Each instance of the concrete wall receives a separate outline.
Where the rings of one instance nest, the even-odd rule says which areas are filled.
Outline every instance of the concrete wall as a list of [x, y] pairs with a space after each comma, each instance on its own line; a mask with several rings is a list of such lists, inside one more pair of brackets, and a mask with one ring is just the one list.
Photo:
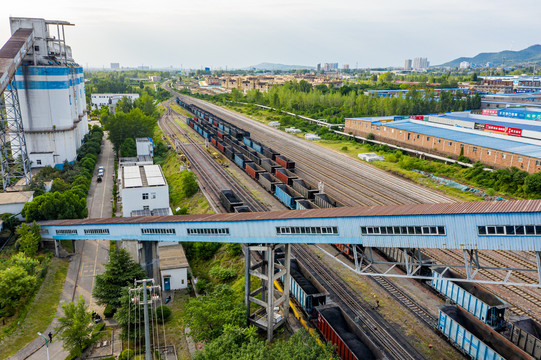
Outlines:
[[[132, 210], [143, 210], [146, 205], [151, 210], [159, 208], [169, 208], [169, 196], [168, 185], [165, 186], [144, 187], [130, 188], [122, 188], [120, 192], [122, 203], [123, 217], [130, 217]], [[143, 200], [143, 194], [148, 194], [148, 199]]]
[[376, 140], [446, 157], [450, 155], [454, 158], [460, 156], [463, 147], [463, 155], [474, 162], [479, 161], [487, 165], [497, 168], [504, 168], [513, 166], [531, 173], [535, 173], [541, 170], [541, 159], [538, 159], [493, 149], [486, 147], [464, 143], [426, 135], [419, 133], [391, 128], [384, 125], [371, 124], [369, 121], [346, 119], [344, 132], [364, 137], [369, 133], [374, 134]]

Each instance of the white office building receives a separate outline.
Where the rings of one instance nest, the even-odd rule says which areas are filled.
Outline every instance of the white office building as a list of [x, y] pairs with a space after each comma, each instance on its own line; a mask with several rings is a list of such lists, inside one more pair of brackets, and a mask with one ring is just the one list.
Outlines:
[[158, 255], [162, 289], [165, 291], [185, 289], [188, 285], [188, 273], [189, 265], [185, 253], [181, 244], [172, 244], [174, 245], [160, 246], [158, 248]]
[[144, 137], [146, 138], [136, 138], [136, 144], [137, 156], [140, 157], [144, 157], [148, 156], [153, 157], [153, 148], [154, 148], [152, 139], [148, 137]]
[[64, 34], [64, 27], [74, 25], [64, 21], [48, 20], [36, 18], [10, 18], [11, 34], [20, 29], [33, 29], [34, 35], [34, 44], [30, 53], [25, 57], [24, 62], [15, 73], [15, 78], [26, 142], [29, 159], [32, 167], [56, 166], [62, 168], [64, 161], [73, 162], [76, 158], [76, 151], [82, 144], [82, 140], [88, 132], [88, 126], [83, 73], [83, 69], [74, 61], [70, 47], [66, 45]]
[[139, 94], [91, 94], [91, 103], [92, 109], [98, 109], [103, 106], [114, 105], [116, 106], [120, 100], [124, 97], [126, 97], [134, 101], [139, 98]]
[[159, 165], [138, 165], [136, 166], [125, 166], [120, 168], [121, 178], [120, 194], [122, 205], [122, 212], [124, 217], [137, 216], [172, 215], [172, 211], [169, 207], [169, 189], [164, 175]]

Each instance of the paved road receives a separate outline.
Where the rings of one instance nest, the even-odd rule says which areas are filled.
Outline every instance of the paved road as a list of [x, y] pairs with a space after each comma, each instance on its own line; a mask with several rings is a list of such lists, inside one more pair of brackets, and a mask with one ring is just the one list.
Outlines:
[[[75, 283], [74, 296], [74, 301], [78, 301], [81, 294], [85, 300], [87, 305], [92, 309], [103, 315], [103, 307], [96, 304], [96, 300], [92, 298], [91, 294], [94, 283], [95, 275], [102, 273], [104, 270], [104, 264], [108, 261], [109, 245], [108, 241], [95, 240], [97, 241], [76, 241], [76, 257], [80, 256], [78, 269], [73, 271], [68, 271], [65, 287], [70, 283]], [[89, 191], [87, 199], [87, 204], [90, 218], [112, 217], [112, 194], [114, 167], [114, 159], [112, 145], [110, 141], [106, 139], [107, 135], [105, 135], [101, 153], [99, 156], [94, 175]], [[68, 356], [68, 352], [62, 348], [62, 342], [53, 340], [49, 348], [49, 355], [51, 360], [63, 360]], [[26, 358], [30, 360], [40, 360], [47, 359], [46, 354], [46, 348], [42, 347], [31, 356]], [[102, 165], [105, 168], [103, 182], [97, 184], [97, 168]]]

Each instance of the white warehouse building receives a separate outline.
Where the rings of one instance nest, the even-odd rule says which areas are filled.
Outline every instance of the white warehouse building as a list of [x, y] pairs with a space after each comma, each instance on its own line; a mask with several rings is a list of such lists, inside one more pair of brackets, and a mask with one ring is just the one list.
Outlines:
[[121, 183], [120, 192], [122, 203], [123, 217], [138, 216], [165, 215], [172, 215], [172, 211], [169, 207], [169, 189], [165, 178], [159, 165], [137, 165], [135, 166], [127, 166], [121, 167]]
[[120, 100], [124, 97], [129, 98], [132, 102], [139, 98], [139, 94], [91, 94], [91, 103], [92, 109], [98, 109], [104, 106], [113, 105], [117, 105]]
[[[12, 35], [19, 28], [30, 28], [34, 30], [34, 36], [35, 40], [32, 52], [24, 58], [24, 63], [17, 71], [15, 77], [28, 153], [32, 168], [45, 166], [62, 167], [65, 160], [72, 163], [76, 158], [76, 151], [81, 146], [83, 138], [88, 132], [88, 125], [84, 85], [83, 68], [73, 61], [70, 47], [66, 45], [64, 37], [64, 26], [73, 25], [64, 21], [53, 21], [35, 18], [10, 18], [11, 30]], [[58, 37], [54, 35], [52, 29], [58, 30]]]

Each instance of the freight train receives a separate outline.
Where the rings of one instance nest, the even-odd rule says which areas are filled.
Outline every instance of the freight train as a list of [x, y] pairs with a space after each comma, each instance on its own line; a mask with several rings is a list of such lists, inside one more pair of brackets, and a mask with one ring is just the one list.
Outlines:
[[[250, 138], [250, 133], [194, 105], [184, 103], [177, 97], [176, 102], [197, 117], [186, 119], [189, 125], [223, 154], [290, 209], [305, 209], [332, 208], [340, 205], [326, 194], [321, 192], [295, 174], [295, 163], [280, 153]], [[540, 335], [531, 330], [532, 326], [524, 326], [525, 321], [508, 324], [503, 319], [505, 303], [493, 302], [487, 294], [476, 287], [462, 286], [466, 284], [456, 280], [437, 279], [430, 284], [435, 290], [462, 306], [489, 329], [507, 329], [509, 336], [518, 346], [536, 359], [541, 360], [541, 344]], [[404, 263], [404, 249], [388, 248], [377, 249], [391, 260]], [[427, 265], [421, 268], [421, 275], [440, 275], [441, 270], [431, 268], [433, 260], [421, 253], [422, 263]], [[247, 207], [235, 203], [230, 200], [221, 199], [225, 208], [233, 208], [235, 212], [250, 211]], [[334, 245], [350, 259], [353, 259], [353, 252], [350, 246], [343, 244]], [[302, 291], [298, 295], [292, 293], [305, 310], [309, 308]], [[475, 302], [476, 306], [468, 306], [463, 302], [465, 298], [470, 299], [468, 303]], [[291, 288], [303, 288], [297, 284]], [[454, 341], [448, 334], [444, 333], [452, 342]], [[445, 316], [440, 311], [440, 320]], [[450, 286], [442, 287], [443, 282]], [[413, 256], [410, 249], [405, 249]]]

